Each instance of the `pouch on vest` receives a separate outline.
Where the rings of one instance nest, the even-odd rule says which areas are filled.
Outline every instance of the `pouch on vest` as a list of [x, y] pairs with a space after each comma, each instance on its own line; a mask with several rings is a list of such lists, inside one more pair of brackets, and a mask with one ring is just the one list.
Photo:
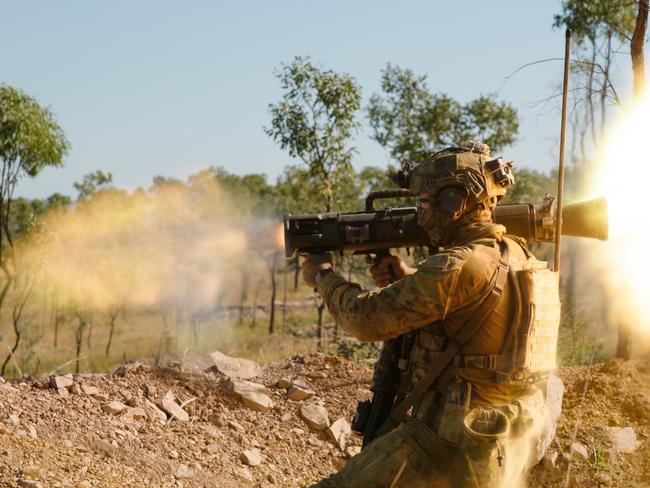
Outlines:
[[489, 406], [473, 408], [464, 418], [462, 442], [452, 470], [452, 479], [454, 487], [477, 487], [484, 488], [500, 486], [506, 474], [505, 461], [505, 449], [509, 437], [511, 425], [508, 416], [500, 410]]
[[456, 445], [460, 444], [463, 434], [463, 420], [468, 413], [471, 397], [471, 383], [464, 381], [457, 377], [447, 383], [446, 389], [436, 408], [437, 413], [434, 422], [436, 432], [441, 439]]
[[511, 266], [509, 282], [512, 284], [515, 306], [513, 321], [505, 345], [499, 357], [499, 365], [495, 371], [498, 381], [513, 383], [534, 383], [544, 379], [556, 368], [557, 344], [560, 323], [559, 274], [547, 268], [547, 262], [537, 261], [532, 257], [518, 267]]

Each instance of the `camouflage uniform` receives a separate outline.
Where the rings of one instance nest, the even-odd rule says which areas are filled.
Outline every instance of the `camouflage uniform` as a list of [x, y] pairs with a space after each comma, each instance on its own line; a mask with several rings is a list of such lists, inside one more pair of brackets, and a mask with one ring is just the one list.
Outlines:
[[[500, 254], [496, 246], [496, 241], [504, 238], [504, 228], [494, 223], [464, 228], [452, 247], [427, 259], [419, 265], [416, 273], [376, 291], [363, 291], [359, 285], [347, 281], [335, 273], [325, 275], [318, 285], [318, 290], [335, 320], [348, 333], [364, 341], [381, 341], [415, 330], [415, 338], [409, 361], [409, 372], [413, 383], [419, 381], [436, 352], [442, 350], [444, 338], [454, 334], [479, 305], [492, 287]], [[415, 408], [415, 414], [398, 429], [374, 441], [360, 454], [351, 459], [341, 472], [322, 482], [320, 486], [357, 487], [389, 487], [401, 469], [397, 486], [460, 486], [456, 483], [450, 485], [451, 466], [462, 462], [455, 455], [461, 440], [463, 418], [473, 407], [510, 405], [524, 394], [541, 395], [529, 387], [504, 385], [496, 382], [492, 371], [471, 363], [475, 358], [500, 354], [514, 306], [507, 286], [493, 313], [464, 350], [466, 364], [457, 364], [447, 369], [439, 384], [445, 390], [459, 381], [469, 384], [468, 404], [461, 399], [456, 412], [450, 412], [449, 403], [441, 404], [439, 398], [443, 392], [430, 391]], [[512, 242], [510, 261], [526, 261], [527, 255], [519, 244]], [[441, 412], [443, 404], [447, 411]]]
[[[492, 313], [458, 356], [414, 408], [411, 416], [396, 429], [372, 442], [359, 454], [351, 459], [340, 472], [319, 483], [319, 487], [465, 487], [512, 486], [524, 473], [537, 437], [534, 431], [545, 414], [543, 394], [538, 386], [498, 382], [490, 365], [502, 351], [515, 313], [515, 305], [510, 286], [506, 286]], [[493, 223], [468, 222], [455, 227], [445, 250], [426, 259], [417, 266], [417, 272], [381, 289], [370, 292], [334, 273], [324, 274], [316, 286], [330, 313], [343, 330], [363, 341], [382, 341], [410, 332], [413, 342], [405, 374], [410, 380], [410, 388], [420, 380], [433, 360], [445, 347], [447, 338], [453, 337], [489, 294], [496, 279], [496, 270], [501, 255], [498, 242], [507, 240], [510, 264], [515, 266], [534, 258], [518, 239], [506, 236], [504, 227]]]

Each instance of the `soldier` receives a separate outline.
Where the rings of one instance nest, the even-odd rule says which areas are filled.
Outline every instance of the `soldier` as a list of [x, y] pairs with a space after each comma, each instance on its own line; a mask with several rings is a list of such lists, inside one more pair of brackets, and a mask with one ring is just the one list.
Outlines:
[[[532, 256], [522, 240], [505, 234], [505, 228], [492, 222], [492, 210], [514, 182], [510, 163], [490, 157], [489, 146], [473, 141], [435, 153], [412, 171], [408, 187], [418, 195], [418, 222], [429, 234], [432, 245], [442, 249], [412, 269], [392, 255], [370, 270], [379, 289], [370, 292], [334, 273], [330, 254], [307, 256], [303, 266], [304, 282], [318, 290], [329, 311], [342, 329], [363, 341], [383, 341], [408, 333], [412, 347], [400, 365], [407, 384], [400, 386], [410, 393], [403, 405], [395, 405], [388, 430], [351, 459], [341, 471], [315, 485], [321, 487], [511, 487], [520, 482], [530, 464], [539, 461], [548, 442], [541, 434], [549, 422], [544, 399], [544, 383], [548, 372], [554, 368], [559, 312], [557, 276]], [[542, 343], [541, 348], [530, 343]]]

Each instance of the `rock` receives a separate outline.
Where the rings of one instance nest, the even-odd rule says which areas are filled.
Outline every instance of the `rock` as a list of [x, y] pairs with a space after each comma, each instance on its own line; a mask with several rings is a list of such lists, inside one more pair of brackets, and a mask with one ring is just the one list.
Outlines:
[[109, 398], [107, 394], [103, 393], [99, 392], [101, 393], [93, 394], [92, 396], [94, 399], [100, 402], [107, 402]]
[[81, 387], [81, 391], [87, 395], [89, 396], [93, 396], [98, 394], [99, 393], [100, 393], [97, 387], [89, 385], [82, 384]]
[[117, 401], [110, 401], [112, 402], [105, 403], [101, 405], [102, 410], [111, 415], [117, 415], [125, 410], [127, 406], [121, 402]]
[[244, 481], [254, 482], [254, 478], [252, 474], [248, 468], [244, 467], [240, 467], [233, 470], [233, 474], [238, 478]]
[[345, 451], [346, 455], [351, 458], [352, 457], [361, 452], [361, 448], [358, 446], [349, 446]]
[[177, 479], [187, 479], [191, 477], [191, 472], [188, 466], [184, 464], [181, 464], [176, 470], [173, 476]]
[[97, 438], [92, 441], [91, 446], [92, 450], [101, 454], [108, 456], [112, 456], [116, 450], [114, 445], [107, 441], [102, 439]]
[[313, 379], [322, 379], [326, 378], [326, 374], [322, 372], [318, 371], [307, 372], [307, 377]]
[[636, 433], [632, 427], [626, 427], [622, 428], [618, 427], [609, 427], [607, 430], [613, 446], [617, 451], [624, 453], [631, 453], [637, 448], [637, 442]]
[[257, 466], [261, 464], [262, 460], [262, 456], [259, 450], [255, 448], [247, 449], [242, 452], [240, 456], [241, 461], [246, 464], [250, 466]]
[[280, 421], [285, 422], [286, 422], [291, 419], [292, 415], [289, 413], [285, 413], [280, 417]]
[[161, 410], [151, 401], [145, 399], [144, 404], [146, 409], [149, 413], [148, 417], [152, 420], [157, 420], [165, 424], [167, 420], [167, 415]]
[[589, 453], [587, 447], [583, 444], [579, 442], [574, 442], [570, 448], [570, 454], [572, 458], [576, 460], [587, 461], [589, 458]]
[[68, 388], [74, 384], [74, 377], [70, 374], [65, 374], [67, 375], [53, 376], [50, 377], [50, 386], [58, 390], [64, 388]]
[[226, 394], [241, 401], [245, 406], [254, 410], [264, 412], [270, 410], [273, 406], [272, 400], [267, 394], [267, 390], [263, 385], [247, 381], [230, 379], [224, 384], [223, 388]]
[[235, 421], [228, 421], [228, 426], [234, 430], [238, 431], [239, 432], [245, 432], [245, 430], [243, 426], [237, 422]]
[[175, 401], [175, 397], [171, 391], [167, 391], [161, 401], [161, 408], [171, 416], [181, 421], [189, 421], [189, 416], [186, 411], [181, 408]]
[[179, 452], [173, 449], [168, 453], [168, 456], [172, 459], [178, 459], [179, 457]]
[[144, 409], [139, 407], [129, 407], [127, 411], [128, 414], [135, 420], [141, 420], [145, 418], [146, 414]]
[[226, 419], [223, 413], [213, 413], [208, 418], [209, 422], [218, 427], [224, 427], [226, 424]]
[[20, 422], [20, 420], [17, 414], [13, 413], [9, 415], [8, 419], [10, 423], [17, 426]]
[[307, 440], [307, 442], [310, 446], [315, 447], [321, 447], [323, 444], [323, 442], [314, 435], [311, 435]]
[[262, 393], [269, 393], [265, 386], [261, 384], [243, 380], [239, 380], [230, 378], [226, 382], [222, 383], [222, 388], [225, 394], [236, 399], [240, 399], [243, 394], [251, 392]]
[[242, 402], [246, 407], [256, 411], [264, 412], [268, 411], [274, 407], [273, 403], [271, 399], [268, 395], [262, 393], [250, 392], [242, 395]]
[[345, 418], [342, 417], [333, 422], [327, 430], [328, 435], [332, 438], [341, 450], [344, 451], [347, 438], [351, 433], [351, 426]]
[[43, 485], [39, 481], [26, 479], [18, 479], [17, 483], [19, 487], [24, 488], [43, 488]]
[[23, 478], [30, 479], [34, 480], [39, 479], [42, 477], [42, 471], [40, 467], [38, 466], [31, 465], [31, 466], [24, 467], [22, 470], [22, 474]]
[[277, 385], [278, 388], [282, 388], [285, 389], [289, 388], [292, 384], [292, 379], [289, 377], [283, 377], [278, 380]]
[[335, 364], [339, 364], [341, 361], [339, 357], [335, 356], [325, 356], [324, 359], [327, 363], [337, 365]]
[[312, 390], [303, 386], [294, 384], [289, 387], [287, 393], [287, 397], [289, 400], [300, 401], [310, 398], [315, 395], [315, 392]]
[[69, 396], [69, 392], [67, 388], [59, 388], [58, 387], [57, 392], [59, 396], [64, 398]]
[[544, 469], [552, 473], [557, 473], [559, 470], [558, 459], [559, 455], [557, 451], [547, 451], [544, 456], [542, 461]]
[[38, 434], [34, 426], [33, 425], [29, 425], [26, 430], [26, 431], [30, 438], [35, 439], [39, 438], [38, 437]]
[[256, 362], [241, 358], [235, 358], [227, 356], [218, 351], [215, 351], [210, 355], [215, 365], [219, 371], [227, 376], [235, 378], [246, 379], [253, 378], [261, 375], [262, 371], [261, 367]]
[[330, 424], [327, 410], [321, 406], [313, 404], [309, 404], [307, 405], [302, 405], [300, 409], [301, 416], [309, 426], [317, 430], [325, 430]]

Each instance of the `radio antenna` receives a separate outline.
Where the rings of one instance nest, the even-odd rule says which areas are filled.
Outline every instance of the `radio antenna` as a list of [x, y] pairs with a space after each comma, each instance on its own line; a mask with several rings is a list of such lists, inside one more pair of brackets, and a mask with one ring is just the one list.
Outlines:
[[555, 230], [555, 242], [554, 271], [559, 273], [560, 267], [562, 217], [564, 189], [565, 155], [566, 128], [567, 122], [567, 104], [569, 76], [571, 39], [572, 32], [567, 27], [565, 35], [565, 46], [564, 71], [562, 101], [561, 126], [559, 161], [557, 200]]

